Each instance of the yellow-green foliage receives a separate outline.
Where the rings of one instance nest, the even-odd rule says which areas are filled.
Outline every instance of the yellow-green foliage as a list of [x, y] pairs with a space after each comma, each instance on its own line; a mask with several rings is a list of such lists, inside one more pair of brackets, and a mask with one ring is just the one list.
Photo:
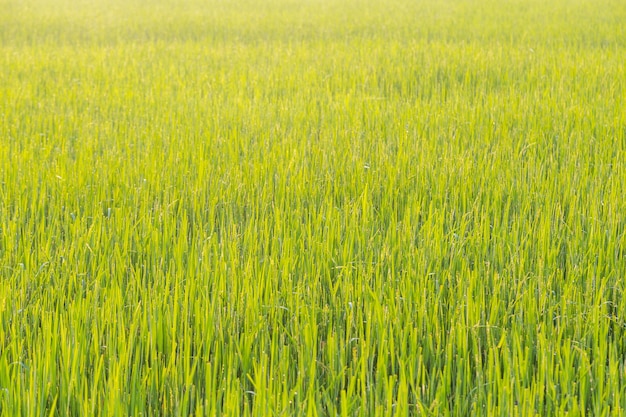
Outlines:
[[623, 415], [626, 411], [626, 303], [624, 299], [626, 266], [626, 3], [620, 0], [344, 0], [96, 0], [0, 0], [0, 414], [8, 416], [241, 415], [434, 415]]

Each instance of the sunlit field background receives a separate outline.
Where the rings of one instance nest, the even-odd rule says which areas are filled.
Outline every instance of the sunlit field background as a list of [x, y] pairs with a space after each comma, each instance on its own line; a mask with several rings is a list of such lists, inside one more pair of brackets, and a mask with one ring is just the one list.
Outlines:
[[619, 0], [264, 0], [96, 0], [0, 0], [0, 414], [7, 416], [203, 416], [310, 416], [625, 415], [626, 407], [626, 2]]

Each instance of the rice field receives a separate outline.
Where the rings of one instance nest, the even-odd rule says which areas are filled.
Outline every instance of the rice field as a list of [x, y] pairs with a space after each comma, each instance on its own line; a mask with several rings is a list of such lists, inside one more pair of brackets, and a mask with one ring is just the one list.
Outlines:
[[266, 0], [0, 0], [0, 416], [422, 416], [515, 415], [622, 416], [626, 412], [626, 4], [620, 0]]

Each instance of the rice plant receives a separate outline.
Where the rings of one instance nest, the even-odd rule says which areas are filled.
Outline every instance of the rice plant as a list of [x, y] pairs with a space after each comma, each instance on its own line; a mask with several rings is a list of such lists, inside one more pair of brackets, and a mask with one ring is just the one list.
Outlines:
[[626, 304], [625, 300], [626, 246], [626, 3], [616, 0], [401, 1], [397, 0], [148, 0], [2, 0], [0, 20], [0, 415], [155, 415], [310, 416], [623, 415], [626, 408]]

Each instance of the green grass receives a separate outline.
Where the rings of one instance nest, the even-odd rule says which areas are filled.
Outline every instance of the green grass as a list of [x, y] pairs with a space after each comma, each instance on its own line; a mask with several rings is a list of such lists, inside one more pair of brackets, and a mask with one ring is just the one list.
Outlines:
[[0, 415], [307, 415], [452, 415], [623, 415], [626, 411], [626, 166], [626, 3], [616, 0], [402, 1], [398, 0], [140, 1], [0, 0], [0, 259]]

